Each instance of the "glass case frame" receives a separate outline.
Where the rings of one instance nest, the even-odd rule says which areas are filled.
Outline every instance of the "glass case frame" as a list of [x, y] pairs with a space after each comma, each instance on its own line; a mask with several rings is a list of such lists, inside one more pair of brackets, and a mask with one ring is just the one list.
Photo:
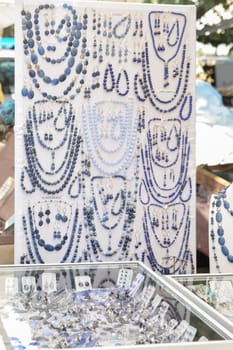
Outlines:
[[[112, 343], [112, 334], [109, 334], [108, 339], [104, 344], [89, 347], [95, 349], [122, 349], [127, 350], [144, 349], [171, 349], [176, 350], [186, 347], [189, 349], [209, 349], [214, 350], [223, 345], [225, 350], [232, 348], [233, 344], [233, 334], [220, 323], [217, 322], [194, 301], [172, 283], [178, 284], [175, 280], [171, 280], [156, 274], [141, 262], [101, 262], [99, 263], [63, 264], [5, 265], [0, 267], [0, 304], [1, 314], [2, 316], [6, 304], [11, 311], [13, 305], [18, 307], [17, 300], [18, 295], [24, 296], [35, 282], [33, 293], [42, 292], [47, 295], [59, 294], [60, 290], [67, 290], [84, 291], [79, 286], [78, 281], [82, 283], [88, 279], [89, 287], [85, 289], [93, 291], [104, 290], [116, 291], [120, 284], [120, 290], [127, 290], [132, 292], [135, 280], [138, 275], [143, 276], [144, 279], [138, 291], [141, 301], [143, 291], [145, 286], [152, 285], [156, 287], [155, 295], [159, 294], [165, 301], [172, 301], [177, 308], [179, 314], [180, 320], [187, 318], [193, 326], [197, 328], [198, 336], [195, 340], [190, 342], [165, 343], [150, 343], [136, 344], [130, 341], [128, 336], [117, 345]], [[11, 330], [10, 336], [14, 338], [13, 343], [9, 338], [9, 323], [12, 329], [11, 315], [7, 315], [8, 323], [1, 316], [0, 329], [0, 346], [2, 336], [2, 345], [1, 349], [19, 349], [18, 345], [14, 346], [17, 336], [19, 332]], [[126, 271], [132, 271], [132, 277], [131, 282], [127, 288], [123, 288], [119, 281], [119, 276], [121, 270]], [[31, 337], [30, 342], [25, 345], [27, 349], [41, 349], [43, 347], [33, 342]], [[50, 287], [46, 286], [45, 276], [50, 278]], [[77, 349], [88, 348], [86, 344], [85, 346], [72, 347]], [[208, 340], [203, 338], [205, 330], [208, 334]], [[50, 349], [62, 348], [55, 346], [50, 344]], [[25, 314], [30, 314], [30, 310]]]
[[198, 274], [188, 275], [174, 275], [166, 277], [174, 288], [176, 288], [182, 293], [206, 312], [219, 323], [221, 324], [233, 334], [233, 312], [231, 312], [231, 300], [233, 303], [233, 274], [229, 273], [215, 274], [203, 273]]

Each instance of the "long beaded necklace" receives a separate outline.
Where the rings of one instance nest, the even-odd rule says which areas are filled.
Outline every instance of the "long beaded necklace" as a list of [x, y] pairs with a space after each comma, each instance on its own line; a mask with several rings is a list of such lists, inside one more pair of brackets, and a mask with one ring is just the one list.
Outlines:
[[183, 190], [183, 185], [187, 176], [188, 170], [189, 159], [190, 151], [190, 145], [188, 141], [187, 134], [186, 135], [182, 135], [181, 146], [180, 164], [180, 168], [179, 177], [176, 182], [175, 185], [169, 188], [166, 186], [160, 186], [157, 181], [158, 177], [155, 176], [153, 167], [151, 159], [150, 149], [145, 145], [145, 150], [141, 149], [141, 157], [144, 171], [145, 181], [150, 194], [155, 201], [161, 204], [168, 204], [175, 200], [181, 193], [182, 188]]
[[[153, 86], [150, 70], [149, 51], [148, 44], [146, 41], [145, 46], [145, 52], [142, 52], [142, 59], [143, 81], [143, 87], [145, 90], [144, 95], [148, 97], [152, 106], [158, 111], [163, 113], [167, 113], [172, 112], [180, 105], [187, 91], [190, 71], [190, 61], [186, 62], [186, 69], [184, 79], [183, 77], [186, 55], [186, 45], [183, 45], [182, 55], [181, 59], [180, 68], [180, 72], [178, 81], [177, 86], [173, 95], [173, 96], [166, 100], [163, 100], [159, 97], [157, 95]], [[166, 107], [162, 106], [165, 105]], [[169, 105], [169, 107], [166, 106]], [[182, 85], [183, 82], [183, 87]]]
[[[131, 243], [133, 239], [134, 223], [136, 216], [137, 197], [139, 182], [139, 145], [138, 143], [134, 177], [130, 180], [121, 175], [115, 175], [114, 177], [120, 184], [115, 189], [111, 188], [111, 177], [103, 181], [103, 177], [95, 176], [90, 186], [93, 188], [91, 197], [89, 199], [83, 190], [83, 196], [84, 210], [83, 212], [85, 232], [86, 248], [83, 252], [83, 258], [79, 258], [79, 262], [83, 261], [100, 261], [113, 256], [119, 260], [124, 260], [128, 259], [130, 254], [133, 254]], [[103, 241], [103, 229], [107, 231], [107, 239]], [[90, 166], [84, 159], [82, 165], [89, 168]], [[118, 191], [120, 186], [123, 191]], [[101, 237], [99, 238], [99, 232], [101, 232]], [[113, 218], [113, 222], [108, 221]], [[109, 186], [105, 187], [109, 182]], [[116, 186], [115, 181], [113, 186]], [[122, 186], [120, 185], [123, 181]]]
[[[181, 127], [181, 122], [177, 119], [170, 119], [166, 120], [166, 127], [161, 119], [154, 118], [149, 120], [148, 124], [147, 141], [148, 146], [151, 157], [153, 163], [161, 168], [167, 168], [171, 167], [176, 164], [179, 156], [180, 149]], [[157, 150], [154, 152], [153, 150]]]
[[185, 213], [186, 209], [184, 203], [174, 203], [176, 204], [171, 204], [165, 207], [156, 205], [157, 204], [152, 204], [147, 207], [147, 214], [150, 225], [149, 225], [153, 233], [155, 238], [159, 245], [163, 248], [168, 248], [172, 246], [176, 241], [177, 237], [179, 236], [180, 232], [183, 227], [183, 222], [185, 217]]
[[[71, 135], [74, 129], [75, 115], [73, 112], [72, 104], [68, 105], [69, 110], [67, 116], [67, 109], [63, 106], [57, 111], [57, 115], [55, 116], [57, 101], [55, 103], [50, 102], [51, 111], [46, 111], [47, 101], [37, 101], [33, 106], [32, 113], [29, 111], [28, 121], [29, 120], [33, 121], [30, 124], [32, 130], [35, 135], [39, 145], [47, 151], [51, 151], [51, 172], [45, 170], [44, 172], [50, 175], [53, 174], [58, 173], [64, 165], [67, 159], [68, 154], [68, 150], [71, 145], [71, 137], [67, 143], [69, 132]], [[66, 143], [68, 144], [64, 159], [59, 167], [56, 168], [55, 163], [55, 156], [56, 152], [63, 147]], [[40, 107], [36, 111], [36, 105]], [[62, 105], [65, 104], [61, 100]], [[42, 166], [40, 165], [40, 169], [42, 170]]]
[[[56, 29], [56, 16], [60, 17], [59, 9], [52, 5], [41, 5], [35, 9], [34, 16], [34, 20], [32, 20], [32, 14], [28, 11], [22, 11], [22, 26], [24, 38], [24, 53], [28, 70], [29, 77], [35, 88], [40, 91], [43, 97], [52, 100], [57, 100], [59, 96], [48, 93], [48, 86], [51, 85], [53, 89], [59, 85], [63, 85], [69, 76], [71, 80], [63, 91], [62, 95], [67, 96], [74, 86], [78, 75], [81, 76], [80, 82], [82, 82], [83, 77], [86, 73], [86, 67], [88, 64], [89, 51], [87, 49], [87, 40], [84, 33], [87, 28], [87, 14], [83, 13], [83, 21], [79, 23], [76, 11], [71, 5], [64, 4], [63, 9], [68, 13], [63, 17], [62, 15]], [[49, 75], [49, 67], [46, 71], [40, 67], [40, 58], [47, 64], [45, 65], [59, 66], [64, 71], [57, 77], [53, 77]], [[48, 16], [50, 12], [54, 17], [51, 21], [45, 20], [44, 28], [51, 26], [51, 30], [45, 29], [43, 37], [41, 31], [41, 22], [43, 13]], [[75, 72], [77, 76], [73, 78], [71, 73], [74, 69], [75, 61], [79, 51], [81, 51], [79, 56], [80, 60], [75, 67]], [[54, 53], [58, 47], [60, 52], [65, 45], [65, 50], [59, 58], [54, 58]], [[35, 95], [29, 94], [25, 86], [22, 91], [22, 95], [31, 98]], [[43, 91], [41, 85], [47, 85], [47, 90]], [[42, 42], [48, 42], [47, 51]], [[65, 67], [62, 63], [67, 62]], [[57, 41], [57, 46], [53, 43]], [[53, 56], [49, 56], [48, 52]], [[56, 15], [56, 10], [59, 13]]]
[[[51, 171], [45, 170], [40, 161], [41, 156], [43, 159], [43, 151], [46, 151], [46, 158], [47, 156], [47, 147], [43, 150], [44, 145], [39, 151], [40, 143], [36, 144], [36, 140], [34, 138], [34, 133], [38, 136], [37, 126], [38, 126], [35, 113], [35, 109], [33, 109], [33, 116], [29, 110], [29, 112], [26, 124], [27, 128], [27, 132], [24, 136], [24, 144], [28, 167], [26, 171], [30, 179], [30, 181], [33, 187], [39, 187], [44, 193], [51, 194], [59, 193], [61, 191], [66, 187], [70, 180], [74, 171], [77, 162], [80, 145], [82, 141], [81, 137], [78, 134], [78, 130], [74, 125], [75, 115], [73, 114], [69, 118], [69, 123], [66, 125], [69, 132], [69, 140], [66, 136], [60, 143], [59, 146], [54, 147], [50, 146], [52, 161], [55, 161], [55, 151], [62, 149], [66, 142], [67, 146], [65, 151], [64, 158], [61, 163], [57, 168], [53, 162]], [[25, 176], [21, 176], [21, 185], [23, 189], [27, 187], [22, 181], [25, 181]], [[70, 108], [70, 113], [72, 113], [72, 108]], [[33, 131], [35, 127], [35, 132]]]
[[[91, 191], [95, 210], [99, 222], [103, 228], [110, 231], [116, 228], [121, 220], [125, 210], [127, 187], [126, 178], [120, 175], [117, 175], [111, 178], [105, 178], [100, 176], [96, 176], [91, 178]], [[117, 183], [117, 189], [113, 188]]]
[[[129, 167], [133, 158], [137, 137], [137, 126], [138, 122], [137, 117], [133, 113], [133, 107], [132, 103], [128, 104], [116, 101], [104, 101], [94, 105], [93, 107], [88, 106], [87, 113], [83, 108], [82, 113], [82, 119], [85, 145], [90, 158], [94, 166], [103, 174], [109, 176], [125, 171], [125, 169]], [[104, 111], [107, 107], [107, 117], [97, 110], [102, 107]], [[115, 129], [118, 128], [119, 132]], [[116, 111], [120, 111], [117, 114]], [[106, 145], [102, 142], [104, 141]]]
[[230, 251], [226, 243], [226, 240], [224, 236], [226, 230], [224, 229], [223, 222], [223, 210], [228, 213], [233, 218], [233, 211], [227, 198], [227, 191], [228, 187], [226, 187], [216, 195], [215, 195], [213, 200], [211, 204], [211, 209], [210, 214], [211, 212], [210, 224], [211, 226], [210, 235], [212, 243], [212, 248], [214, 260], [216, 264], [216, 270], [220, 273], [221, 266], [220, 266], [216, 248], [216, 243], [218, 243], [220, 250], [219, 250], [226, 259], [228, 263], [233, 263], [233, 255]]
[[[187, 19], [185, 15], [177, 12], [165, 13], [162, 11], [153, 11], [148, 14], [150, 32], [154, 50], [156, 55], [164, 64], [164, 88], [169, 87], [169, 74], [168, 65], [177, 55], [179, 51], [184, 33], [186, 26]], [[169, 25], [170, 16], [171, 18], [175, 17], [175, 21], [169, 29], [170, 23]], [[154, 21], [156, 21], [156, 33], [154, 30]], [[173, 37], [175, 32], [175, 38]], [[182, 28], [180, 32], [180, 27]], [[160, 29], [163, 27], [163, 30]]]
[[[22, 222], [26, 245], [27, 250], [27, 254], [26, 254], [32, 263], [43, 263], [47, 262], [48, 254], [55, 254], [57, 255], [59, 251], [65, 250], [62, 257], [60, 261], [62, 263], [66, 262], [70, 254], [71, 254], [74, 242], [75, 234], [77, 230], [78, 213], [78, 209], [75, 210], [72, 228], [71, 227], [71, 215], [69, 219], [66, 232], [60, 243], [53, 245], [45, 241], [45, 237], [41, 238], [35, 223], [35, 219], [33, 209], [30, 205], [28, 208], [28, 219], [30, 231], [30, 235], [27, 226], [27, 221], [26, 216], [22, 216]], [[72, 260], [76, 260], [77, 251], [77, 247], [80, 240], [81, 231], [79, 227], [78, 234], [76, 244], [72, 258]], [[68, 230], [72, 231], [69, 236]], [[42, 255], [42, 249], [45, 250]], [[45, 258], [41, 257], [44, 255]]]
[[[180, 247], [179, 253], [175, 255], [174, 260], [170, 254], [168, 248], [166, 248], [166, 255], [163, 260], [165, 261], [164, 265], [158, 262], [158, 260], [155, 255], [155, 251], [152, 247], [151, 240], [148, 228], [147, 215], [145, 210], [144, 215], [143, 227], [145, 239], [147, 250], [147, 258], [153, 270], [161, 273], [162, 274], [168, 274], [179, 273], [180, 269], [182, 269], [182, 274], [184, 266], [188, 264], [187, 258], [191, 258], [190, 251], [188, 247], [190, 232], [190, 221], [189, 208], [186, 214], [186, 220]], [[190, 260], [192, 270], [193, 268], [192, 261]], [[181, 232], [180, 235], [181, 238]]]

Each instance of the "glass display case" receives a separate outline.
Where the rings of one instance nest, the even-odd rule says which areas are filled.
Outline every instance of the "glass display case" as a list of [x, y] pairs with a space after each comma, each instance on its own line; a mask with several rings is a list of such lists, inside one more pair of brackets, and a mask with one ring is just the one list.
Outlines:
[[206, 274], [184, 275], [168, 277], [173, 287], [178, 289], [181, 293], [185, 294], [188, 298], [199, 305], [199, 306], [231, 332], [233, 333], [233, 274], [227, 273], [221, 274]]
[[70, 348], [74, 349], [87, 348], [105, 348], [109, 349], [121, 348], [129, 350], [136, 349], [170, 349], [179, 350], [182, 346], [191, 349], [216, 349], [220, 345], [227, 349], [233, 346], [232, 333], [211, 317], [190, 299], [173, 286], [169, 279], [157, 275], [140, 262], [102, 262], [100, 263], [62, 264], [52, 265], [46, 264], [40, 265], [0, 266], [0, 349], [51, 349]]

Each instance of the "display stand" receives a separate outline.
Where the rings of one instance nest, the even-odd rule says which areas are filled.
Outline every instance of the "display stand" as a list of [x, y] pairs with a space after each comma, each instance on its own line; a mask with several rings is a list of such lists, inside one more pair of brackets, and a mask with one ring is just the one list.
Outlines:
[[230, 186], [226, 187], [221, 191], [217, 194], [211, 196], [210, 204], [209, 227], [209, 249], [210, 273], [228, 273], [232, 272], [233, 262], [233, 256], [232, 233], [233, 211], [233, 185], [231, 184]]
[[23, 0], [17, 2], [16, 50], [17, 88], [16, 101], [17, 115], [15, 128], [16, 146], [15, 259], [16, 263], [50, 263], [135, 260], [143, 261], [155, 271], [161, 274], [195, 272], [196, 247], [195, 236], [195, 120], [194, 116], [195, 86], [195, 6], [168, 6], [99, 2], [66, 2], [55, 1], [48, 4]]

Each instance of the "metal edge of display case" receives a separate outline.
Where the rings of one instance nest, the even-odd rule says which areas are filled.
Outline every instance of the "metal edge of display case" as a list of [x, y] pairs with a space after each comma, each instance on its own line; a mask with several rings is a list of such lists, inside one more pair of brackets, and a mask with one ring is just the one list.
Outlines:
[[171, 286], [182, 294], [190, 301], [194, 304], [200, 309], [204, 312], [209, 315], [209, 317], [213, 319], [216, 324], [220, 325], [226, 329], [230, 335], [233, 340], [233, 322], [229, 321], [228, 318], [223, 315], [218, 311], [211, 306], [186, 287], [180, 282], [177, 280], [182, 279], [187, 280], [187, 281], [204, 279], [205, 278], [210, 280], [214, 276], [221, 278], [225, 276], [229, 276], [233, 277], [233, 274], [229, 273], [225, 273], [220, 275], [214, 274], [202, 273], [204, 274], [195, 274], [179, 275], [175, 276], [175, 275], [166, 276], [165, 278]]
[[[132, 268], [141, 270], [167, 292], [171, 294], [198, 318], [209, 326], [213, 330], [225, 339], [223, 340], [188, 342], [181, 343], [140, 345], [128, 345], [116, 347], [117, 346], [97, 347], [93, 348], [96, 350], [106, 349], [111, 350], [115, 350], [119, 348], [119, 350], [163, 350], [168, 349], [175, 350], [179, 350], [183, 347], [189, 350], [203, 349], [208, 350], [218, 350], [220, 345], [225, 350], [232, 350], [233, 346], [233, 334], [225, 325], [215, 321], [217, 320], [198, 302], [197, 297], [196, 297], [178, 282], [173, 278], [169, 276], [162, 276], [158, 275], [140, 261], [123, 261], [121, 262], [108, 262], [69, 264], [62, 264], [62, 269], [63, 268], [80, 269], [86, 269], [84, 270], [95, 268], [102, 269], [111, 267], [120, 268]], [[39, 269], [47, 270], [54, 269], [61, 269], [61, 264], [30, 264], [28, 265], [0, 265], [0, 275], [2, 271], [16, 272], [25, 269], [33, 271]], [[8, 337], [3, 334], [2, 335], [6, 345], [4, 350], [12, 349], [7, 340]]]

